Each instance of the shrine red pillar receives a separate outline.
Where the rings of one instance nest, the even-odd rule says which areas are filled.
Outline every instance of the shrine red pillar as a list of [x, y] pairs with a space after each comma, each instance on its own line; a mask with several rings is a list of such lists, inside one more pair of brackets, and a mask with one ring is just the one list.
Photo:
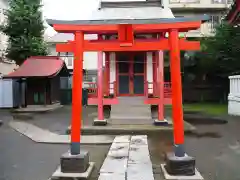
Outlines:
[[172, 93], [172, 108], [173, 112], [172, 119], [173, 117], [174, 134], [175, 152], [175, 156], [179, 157], [183, 157], [185, 156], [184, 143], [184, 125], [183, 118], [182, 97], [182, 84], [181, 77], [180, 52], [179, 43], [178, 30], [174, 29], [170, 31], [169, 35], [170, 53], [170, 65], [171, 73]]
[[[97, 61], [98, 67], [98, 72], [97, 87], [98, 103], [98, 118], [94, 120], [94, 125], [106, 125], [106, 120], [104, 120], [104, 116], [103, 101], [103, 83], [104, 85], [103, 78], [103, 52], [101, 51], [99, 52], [98, 53], [98, 63]], [[99, 36], [99, 39], [101, 39], [101, 36]]]
[[102, 120], [104, 119], [103, 112], [103, 52], [98, 52], [98, 77], [97, 81], [98, 86], [97, 90], [98, 98], [98, 120]]
[[71, 130], [71, 145], [70, 149], [71, 155], [76, 155], [80, 154], [80, 148], [81, 130], [82, 110], [82, 92], [83, 72], [83, 55], [84, 51], [83, 47], [84, 39], [84, 33], [82, 32], [76, 32], [75, 35], [74, 57], [73, 77], [72, 92], [72, 109]]

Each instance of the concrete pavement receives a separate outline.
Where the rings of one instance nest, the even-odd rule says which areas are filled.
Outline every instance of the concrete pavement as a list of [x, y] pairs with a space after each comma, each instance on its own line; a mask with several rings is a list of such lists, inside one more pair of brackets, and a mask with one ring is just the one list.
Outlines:
[[[9, 120], [3, 118], [4, 123], [0, 130], [0, 143], [1, 141], [0, 150], [0, 179], [3, 180], [48, 180], [49, 178], [56, 169], [60, 162], [60, 156], [64, 153], [69, 150], [69, 145], [62, 145], [42, 144], [36, 143], [24, 136], [14, 130], [8, 126]], [[90, 160], [96, 162], [94, 171], [91, 176], [90, 180], [96, 180], [98, 177], [98, 172], [109, 148], [109, 145], [82, 145], [82, 148], [88, 150], [90, 153]], [[12, 117], [9, 114], [8, 118]], [[97, 148], [97, 153], [95, 152]]]
[[[240, 161], [240, 133], [239, 129], [240, 125], [240, 118], [236, 117], [228, 117], [228, 124], [216, 125], [212, 124], [208, 125], [197, 124], [197, 133], [190, 134], [186, 134], [185, 145], [187, 153], [196, 158], [197, 168], [203, 176], [205, 180], [236, 180], [240, 179], [240, 173], [239, 169]], [[56, 169], [61, 155], [69, 149], [69, 145], [59, 145], [41, 144], [35, 143], [9, 127], [8, 124], [11, 117], [6, 111], [0, 111], [0, 120], [3, 120], [3, 124], [0, 128], [0, 140], [1, 144], [0, 149], [0, 179], [9, 180], [47, 180]], [[172, 136], [155, 135], [149, 137], [149, 147], [155, 180], [162, 180], [161, 171], [160, 166], [164, 159], [163, 152], [172, 150]], [[46, 126], [51, 132], [60, 133], [58, 134], [65, 133], [63, 126], [68, 126], [70, 121], [70, 114], [64, 108], [48, 114], [38, 115], [39, 119], [38, 121], [34, 120], [29, 122], [35, 124], [41, 124], [41, 127]], [[83, 145], [82, 147], [90, 151], [91, 156], [91, 160], [97, 163], [91, 180], [97, 180], [99, 170], [104, 160], [109, 149], [109, 145]], [[84, 118], [91, 118], [97, 113], [93, 108], [84, 113], [88, 114]]]

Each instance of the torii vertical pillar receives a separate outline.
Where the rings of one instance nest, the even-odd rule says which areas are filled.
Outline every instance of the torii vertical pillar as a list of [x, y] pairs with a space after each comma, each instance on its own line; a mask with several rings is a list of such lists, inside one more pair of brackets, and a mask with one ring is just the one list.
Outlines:
[[155, 125], [167, 125], [168, 123], [168, 122], [164, 117], [164, 62], [163, 51], [158, 51], [157, 53], [156, 60], [158, 63], [158, 72], [157, 70], [158, 76], [157, 80], [158, 84], [157, 89], [159, 97], [158, 108], [158, 117], [154, 122]]
[[84, 49], [83, 45], [84, 41], [84, 33], [82, 32], [75, 32], [74, 57], [73, 79], [72, 96], [72, 113], [71, 132], [70, 153], [68, 152], [62, 155], [60, 162], [61, 162], [61, 173], [82, 173], [86, 172], [89, 167], [89, 152], [85, 151], [80, 148], [81, 132], [82, 110], [82, 93], [83, 71], [83, 57]]
[[73, 76], [72, 98], [72, 112], [71, 133], [71, 155], [75, 155], [80, 153], [80, 147], [81, 131], [82, 111], [82, 92], [83, 72], [83, 51], [84, 33], [82, 32], [76, 32], [75, 35], [74, 59]]
[[[104, 85], [103, 78], [103, 52], [101, 51], [99, 52], [98, 53], [98, 72], [97, 87], [98, 103], [98, 118], [96, 119], [94, 119], [94, 125], [99, 125], [99, 126], [103, 125], [103, 126], [107, 124], [107, 120], [105, 119], [104, 118], [103, 98], [103, 83]], [[100, 35], [99, 38], [100, 39], [101, 39]]]
[[174, 153], [171, 153], [167, 154], [166, 161], [166, 170], [167, 170], [169, 174], [176, 175], [194, 175], [195, 173], [195, 159], [191, 157], [186, 155], [184, 147], [184, 125], [183, 118], [182, 95], [182, 87], [181, 74], [180, 57], [179, 38], [178, 34], [178, 30], [174, 29], [172, 29], [169, 34], [170, 34], [169, 38], [170, 50], [170, 64], [171, 72], [172, 94], [172, 106], [173, 114], [172, 114], [174, 130]]

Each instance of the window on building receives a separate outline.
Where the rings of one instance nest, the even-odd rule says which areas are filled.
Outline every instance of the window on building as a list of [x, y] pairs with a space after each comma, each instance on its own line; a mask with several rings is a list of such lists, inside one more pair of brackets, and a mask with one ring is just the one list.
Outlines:
[[228, 1], [226, 0], [212, 0], [212, 3], [215, 4], [224, 4]]
[[200, 0], [169, 0], [170, 5], [171, 4], [173, 4], [180, 3], [178, 4], [183, 3], [200, 3]]
[[212, 32], [215, 32], [216, 27], [220, 24], [222, 16], [220, 15], [212, 15], [211, 18], [210, 27]]
[[67, 52], [66, 54], [67, 62], [68, 67], [69, 66], [73, 66], [73, 53], [71, 53]]

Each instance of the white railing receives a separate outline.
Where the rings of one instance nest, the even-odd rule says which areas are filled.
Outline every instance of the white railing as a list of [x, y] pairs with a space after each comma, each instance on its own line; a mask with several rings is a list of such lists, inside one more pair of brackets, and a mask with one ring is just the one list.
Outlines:
[[229, 93], [228, 98], [228, 113], [231, 115], [238, 115], [239, 117], [240, 113], [240, 75], [234, 75], [236, 76], [231, 76], [229, 77], [230, 83]]
[[200, 3], [200, 0], [169, 0], [170, 5], [171, 4], [178, 3]]
[[[182, 5], [183, 7], [194, 8], [201, 8], [206, 7], [206, 8], [211, 6], [213, 8], [226, 8], [226, 5], [231, 5], [232, 1], [233, 0], [168, 0], [170, 7], [170, 8], [175, 7], [171, 5]], [[176, 6], [177, 7], [180, 8], [180, 6]]]

